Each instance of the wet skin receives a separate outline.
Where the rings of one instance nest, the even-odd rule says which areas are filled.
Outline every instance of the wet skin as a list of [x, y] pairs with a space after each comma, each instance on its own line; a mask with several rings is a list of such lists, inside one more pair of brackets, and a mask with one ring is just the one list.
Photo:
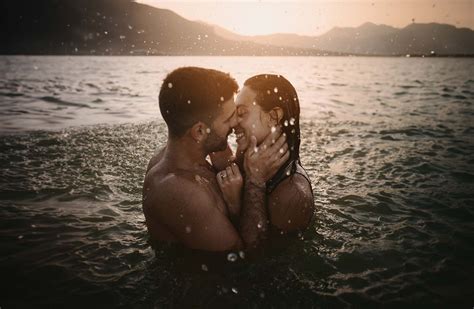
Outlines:
[[[222, 195], [216, 179], [216, 170], [205, 159], [210, 152], [221, 151], [227, 147], [227, 136], [236, 125], [236, 112], [234, 98], [222, 104], [221, 112], [215, 119], [210, 127], [200, 122], [196, 124], [181, 137], [168, 139], [167, 145], [154, 157], [150, 161], [144, 182], [143, 193], [143, 208], [149, 233], [153, 240], [169, 242], [179, 242], [190, 248], [211, 251], [224, 251], [240, 249], [247, 247], [247, 239], [251, 239], [253, 231], [248, 231], [240, 234], [230, 220], [230, 213]], [[270, 161], [266, 160], [264, 165], [259, 166], [260, 172], [269, 175], [273, 175], [281, 164], [277, 166], [265, 164]], [[254, 177], [254, 173], [250, 172], [248, 176], [250, 180], [260, 181], [260, 174]], [[243, 220], [239, 220], [245, 224], [250, 224]]]
[[[305, 177], [299, 174], [293, 174], [282, 181], [267, 197], [267, 202], [268, 216], [271, 226], [285, 232], [305, 229], [309, 224], [314, 213], [314, 203], [311, 185]], [[278, 120], [283, 114], [281, 110], [276, 109], [269, 112], [264, 112], [256, 101], [257, 93], [245, 85], [238, 95], [236, 100], [238, 123], [235, 128], [236, 140], [238, 146], [237, 153], [237, 161], [242, 165], [243, 154], [249, 147], [251, 136], [255, 136], [259, 146], [272, 130], [278, 124]], [[286, 151], [287, 145], [285, 144], [281, 151]]]

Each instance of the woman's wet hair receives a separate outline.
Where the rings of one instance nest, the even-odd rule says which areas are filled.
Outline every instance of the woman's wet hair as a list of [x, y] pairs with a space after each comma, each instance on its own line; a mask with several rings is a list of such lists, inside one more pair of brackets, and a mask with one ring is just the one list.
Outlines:
[[251, 77], [245, 81], [244, 86], [247, 86], [257, 93], [256, 102], [265, 112], [269, 112], [276, 107], [280, 107], [283, 111], [283, 117], [279, 121], [283, 131], [287, 136], [287, 140], [290, 151], [290, 160], [294, 160], [299, 159], [300, 135], [299, 117], [300, 111], [299, 100], [295, 89], [293, 86], [287, 79], [280, 75], [270, 74], [261, 74]]
[[238, 89], [238, 83], [228, 74], [217, 70], [195, 67], [183, 67], [175, 70], [168, 74], [164, 80], [159, 93], [159, 103], [160, 111], [168, 127], [170, 137], [180, 137], [184, 135], [186, 131], [199, 121], [202, 121], [210, 125], [214, 118], [218, 114], [218, 110], [222, 103], [232, 98]]

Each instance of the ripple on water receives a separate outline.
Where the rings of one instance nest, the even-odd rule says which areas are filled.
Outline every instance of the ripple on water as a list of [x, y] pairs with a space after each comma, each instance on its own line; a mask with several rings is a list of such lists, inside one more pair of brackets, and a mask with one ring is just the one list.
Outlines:
[[[66, 303], [81, 306], [97, 305], [135, 307], [205, 306], [302, 307], [385, 306], [402, 306], [409, 303], [427, 306], [472, 305], [473, 268], [471, 258], [474, 254], [472, 227], [474, 220], [474, 160], [470, 158], [474, 150], [473, 128], [469, 122], [473, 104], [458, 103], [461, 99], [430, 96], [429, 100], [413, 99], [418, 92], [470, 96], [459, 89], [472, 91], [473, 81], [467, 77], [451, 92], [439, 91], [444, 87], [455, 88], [451, 84], [434, 87], [430, 76], [436, 76], [437, 64], [433, 72], [423, 66], [410, 78], [417, 87], [406, 87], [401, 95], [393, 95], [393, 74], [373, 86], [362, 79], [341, 76], [341, 86], [329, 86], [335, 80], [322, 69], [317, 96], [310, 87], [301, 91], [302, 96], [316, 112], [301, 121], [302, 132], [301, 159], [311, 178], [317, 207], [314, 225], [300, 237], [274, 244], [274, 252], [263, 260], [248, 264], [248, 256], [229, 263], [225, 255], [218, 262], [187, 251], [181, 255], [193, 257], [192, 271], [183, 272], [178, 248], [150, 248], [141, 207], [141, 186], [148, 158], [165, 142], [166, 129], [161, 121], [118, 125], [99, 125], [55, 131], [16, 131], [0, 136], [0, 235], [2, 250], [0, 271], [5, 282], [10, 282], [1, 295], [8, 295], [2, 306], [62, 306]], [[114, 109], [130, 105], [134, 113], [147, 112], [138, 99], [131, 104], [129, 98], [134, 92], [112, 77], [108, 82], [89, 85], [52, 80], [47, 94], [42, 80], [32, 75], [31, 80], [0, 81], [4, 93], [25, 93], [24, 97], [2, 96], [5, 100], [21, 100], [19, 104], [39, 104], [35, 98], [49, 96], [55, 99], [39, 100], [42, 105], [55, 106], [76, 97], [63, 92], [86, 93], [70, 102], [85, 102]], [[346, 90], [336, 99], [349, 105], [331, 101], [333, 87]], [[314, 73], [309, 80], [297, 79], [297, 85], [313, 85]], [[220, 262], [227, 266], [225, 275], [219, 275], [216, 270]], [[329, 62], [340, 69], [339, 62], [328, 58], [316, 68]], [[88, 108], [69, 106], [79, 115]], [[52, 94], [63, 87], [57, 85], [68, 86], [60, 95]], [[398, 59], [392, 59], [393, 68], [399, 68]], [[373, 81], [371, 66], [367, 65], [367, 73]], [[92, 102], [98, 94], [104, 102]], [[402, 97], [411, 103], [399, 102]], [[384, 106], [375, 99], [383, 99]], [[135, 115], [126, 111], [121, 114]]]

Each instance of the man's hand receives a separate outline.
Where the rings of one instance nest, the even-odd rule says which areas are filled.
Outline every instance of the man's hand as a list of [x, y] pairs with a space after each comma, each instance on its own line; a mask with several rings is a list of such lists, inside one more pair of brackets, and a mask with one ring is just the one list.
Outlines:
[[243, 183], [243, 179], [238, 166], [234, 163], [233, 163], [225, 169], [220, 172], [216, 174], [217, 181], [222, 192], [225, 203], [226, 202], [230, 215], [234, 217], [240, 215], [241, 201]]
[[279, 126], [269, 134], [261, 144], [257, 147], [256, 136], [251, 136], [250, 141], [250, 145], [244, 156], [244, 167], [246, 175], [246, 179], [258, 186], [265, 186], [265, 183], [273, 177], [278, 170], [288, 159], [290, 155], [286, 141], [286, 135], [281, 133], [281, 129]]

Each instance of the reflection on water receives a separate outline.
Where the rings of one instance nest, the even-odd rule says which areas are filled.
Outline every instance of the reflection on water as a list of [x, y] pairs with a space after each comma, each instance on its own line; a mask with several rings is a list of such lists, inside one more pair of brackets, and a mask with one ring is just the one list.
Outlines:
[[[4, 284], [1, 294], [2, 306], [63, 305], [67, 302], [79, 306], [88, 305], [166, 307], [171, 305], [226, 306], [327, 307], [348, 305], [455, 304], [472, 306], [474, 239], [474, 160], [470, 157], [474, 150], [473, 125], [474, 80], [469, 77], [474, 61], [467, 59], [426, 59], [302, 58], [179, 58], [107, 58], [3, 57], [1, 87], [1, 127], [4, 134], [0, 138], [0, 237], [1, 243], [0, 270]], [[239, 83], [253, 72], [276, 71], [284, 74], [295, 83], [302, 101], [302, 160], [312, 180], [317, 208], [315, 224], [305, 234], [289, 243], [283, 242], [277, 251], [252, 263], [238, 256], [234, 263], [225, 256], [211, 262], [201, 255], [187, 255], [195, 263], [184, 272], [174, 248], [158, 248], [156, 255], [148, 243], [141, 207], [141, 185], [147, 160], [158, 146], [166, 141], [166, 129], [161, 120], [149, 121], [157, 112], [156, 96], [159, 79], [167, 69], [192, 62], [223, 69], [248, 63], [246, 71], [235, 70]], [[25, 68], [49, 66], [42, 78], [12, 67]], [[107, 92], [107, 80], [100, 74], [108, 70], [120, 90]], [[55, 76], [61, 78], [64, 90], [44, 86]], [[37, 128], [58, 128], [62, 130], [25, 132]], [[215, 268], [229, 265], [222, 275]], [[79, 124], [96, 124], [88, 127], [70, 128]], [[92, 91], [87, 81], [100, 89]], [[60, 115], [69, 115], [70, 120], [61, 120]]]

